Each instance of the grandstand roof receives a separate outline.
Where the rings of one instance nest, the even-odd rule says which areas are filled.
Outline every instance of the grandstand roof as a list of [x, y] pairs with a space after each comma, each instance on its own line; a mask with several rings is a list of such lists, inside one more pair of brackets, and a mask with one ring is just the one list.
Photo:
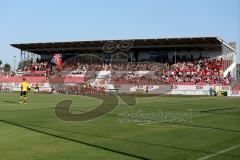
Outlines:
[[112, 42], [119, 43], [123, 41], [129, 41], [133, 43], [132, 49], [139, 49], [160, 48], [214, 48], [219, 48], [223, 45], [227, 46], [229, 48], [234, 51], [235, 51], [233, 48], [221, 39], [217, 37], [193, 37], [191, 38], [170, 38], [142, 39], [138, 39], [116, 40], [107, 40], [85, 41], [81, 41], [63, 42], [59, 42], [37, 43], [29, 43], [15, 44], [11, 44], [11, 47], [12, 46], [21, 50], [21, 51], [25, 51], [38, 54], [49, 53], [64, 52], [72, 52], [90, 50], [102, 50], [105, 43], [110, 41]]

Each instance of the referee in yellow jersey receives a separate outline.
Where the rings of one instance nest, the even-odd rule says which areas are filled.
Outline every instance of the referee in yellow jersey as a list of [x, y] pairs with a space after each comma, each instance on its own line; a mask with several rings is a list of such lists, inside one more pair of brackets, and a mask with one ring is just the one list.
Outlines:
[[26, 104], [27, 100], [27, 97], [26, 97], [29, 86], [29, 84], [27, 83], [25, 78], [23, 78], [23, 82], [21, 82], [21, 86], [20, 99], [19, 103], [21, 103], [22, 105], [22, 103]]

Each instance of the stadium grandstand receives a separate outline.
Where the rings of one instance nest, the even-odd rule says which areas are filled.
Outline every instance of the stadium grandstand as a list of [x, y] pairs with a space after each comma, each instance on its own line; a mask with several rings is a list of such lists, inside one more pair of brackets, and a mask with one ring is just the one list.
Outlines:
[[14, 47], [20, 50], [21, 61], [26, 63], [18, 68], [15, 75], [4, 76], [0, 76], [1, 90], [19, 90], [19, 83], [24, 76], [33, 86], [40, 85], [40, 91], [79, 94], [102, 94], [107, 92], [132, 93], [143, 93], [147, 91], [150, 94], [176, 94], [199, 95], [212, 95], [211, 90], [221, 94], [225, 93], [239, 95], [240, 86], [237, 82], [236, 48], [235, 43], [228, 43], [217, 37], [194, 37], [190, 38], [171, 38], [149, 39], [108, 40], [92, 41], [59, 42], [41, 43], [10, 44]]

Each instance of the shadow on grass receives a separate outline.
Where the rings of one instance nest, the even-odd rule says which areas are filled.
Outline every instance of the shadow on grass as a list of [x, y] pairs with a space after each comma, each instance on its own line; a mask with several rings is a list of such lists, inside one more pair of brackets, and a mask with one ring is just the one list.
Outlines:
[[14, 101], [3, 101], [1, 102], [12, 104], [18, 104], [18, 102]]
[[[201, 150], [190, 148], [179, 147], [175, 146], [159, 144], [150, 143], [124, 139], [111, 137], [92, 134], [87, 133], [70, 131], [59, 129], [47, 128], [49, 127], [34, 126], [28, 125], [28, 126], [5, 120], [0, 119], [0, 122], [3, 122], [12, 125], [22, 128], [28, 129], [29, 130], [47, 135], [58, 138], [63, 139], [74, 142], [97, 148], [112, 152], [135, 158], [146, 160], [150, 159], [151, 158], [144, 157], [139, 155], [128, 153], [114, 149], [109, 148], [95, 144], [93, 144], [79, 140], [68, 137], [66, 137], [52, 133], [51, 133], [37, 129], [35, 128], [50, 129], [48, 130], [67, 132], [76, 134], [80, 134], [90, 136], [107, 139], [111, 139], [115, 140], [124, 141], [128, 143], [133, 143], [145, 145], [150, 146], [160, 147], [172, 149], [177, 150], [187, 151], [201, 153], [210, 154], [214, 154], [213, 152]], [[232, 155], [225, 153], [221, 156], [228, 157], [238, 158], [238, 156]]]
[[30, 127], [19, 124], [12, 122], [0, 119], [0, 122], [2, 122], [12, 125], [22, 128], [26, 129], [39, 133], [51, 136], [53, 137], [62, 139], [70, 141], [77, 143], [82, 144], [93, 147], [105, 150], [106, 151], [107, 151], [119, 154], [126, 156], [127, 156], [140, 159], [143, 160], [150, 160], [150, 159], [145, 157], [129, 153], [128, 153], [121, 151], [116, 150], [102, 146], [93, 144], [90, 144], [90, 143], [75, 139], [51, 133], [50, 133], [43, 131]]

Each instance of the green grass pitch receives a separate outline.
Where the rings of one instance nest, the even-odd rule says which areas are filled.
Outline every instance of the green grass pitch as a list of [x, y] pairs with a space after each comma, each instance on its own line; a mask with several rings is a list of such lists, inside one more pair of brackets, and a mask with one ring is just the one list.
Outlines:
[[[56, 117], [54, 110], [57, 103], [64, 99], [69, 99], [74, 101], [71, 107], [71, 112], [76, 114], [82, 112], [90, 110], [101, 104], [101, 100], [86, 96], [60, 95], [36, 94], [28, 94], [28, 104], [18, 104], [19, 95], [15, 93], [0, 93], [0, 160], [43, 160], [47, 159], [52, 160], [73, 160], [82, 159], [99, 160], [103, 159], [114, 160], [129, 160], [138, 159], [187, 160], [202, 159], [217, 160], [240, 160], [240, 97], [216, 97], [194, 96], [166, 96], [146, 97], [136, 98], [136, 107], [130, 107], [119, 97], [118, 106], [111, 112], [99, 118], [84, 122], [78, 121], [64, 121]], [[124, 113], [128, 113], [135, 116], [137, 112], [146, 113], [152, 113], [156, 112], [169, 113], [186, 113], [191, 109], [191, 121], [160, 121], [151, 122], [120, 117]]]

